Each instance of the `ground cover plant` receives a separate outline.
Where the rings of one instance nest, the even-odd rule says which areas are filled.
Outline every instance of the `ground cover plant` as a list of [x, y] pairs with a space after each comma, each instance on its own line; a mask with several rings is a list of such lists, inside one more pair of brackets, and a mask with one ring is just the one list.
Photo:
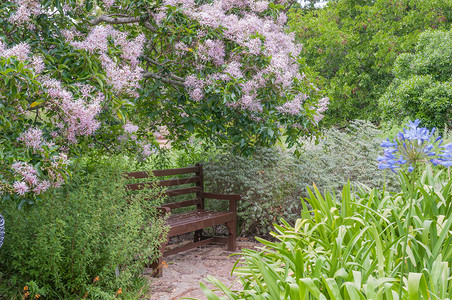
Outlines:
[[[430, 162], [436, 165], [450, 166], [452, 162], [452, 143], [442, 146], [440, 139], [431, 140], [432, 132], [417, 126], [419, 122], [414, 122], [395, 139], [383, 142], [384, 155], [379, 158], [379, 168], [398, 171], [401, 185], [400, 191], [396, 193], [375, 189], [362, 189], [353, 194], [348, 182], [340, 195], [328, 192], [323, 194], [316, 188], [308, 190], [310, 196], [305, 199], [312, 209], [305, 205], [301, 217], [293, 225], [283, 220], [281, 225], [275, 225], [275, 230], [272, 234], [276, 242], [257, 239], [265, 245], [261, 251], [244, 250], [240, 262], [233, 268], [243, 286], [243, 290], [232, 290], [214, 278], [209, 279], [227, 299], [448, 299], [452, 293], [451, 266], [452, 250], [449, 246], [452, 241], [452, 180], [449, 173], [442, 170], [433, 171], [425, 162]], [[221, 299], [202, 283], [202, 288], [208, 299]]]
[[96, 163], [90, 162], [79, 169], [63, 187], [43, 195], [39, 205], [17, 209], [17, 203], [10, 201], [0, 203], [0, 209], [6, 220], [6, 231], [5, 242], [0, 251], [0, 298], [20, 299], [26, 295], [30, 298], [41, 297], [47, 299], [112, 299], [118, 296], [135, 299], [146, 293], [148, 280], [140, 275], [145, 267], [160, 255], [158, 250], [166, 231], [163, 218], [156, 215], [156, 208], [164, 200], [158, 195], [159, 189], [148, 189], [146, 194], [127, 195], [124, 186], [125, 182], [121, 174], [126, 168], [122, 161], [109, 158]]

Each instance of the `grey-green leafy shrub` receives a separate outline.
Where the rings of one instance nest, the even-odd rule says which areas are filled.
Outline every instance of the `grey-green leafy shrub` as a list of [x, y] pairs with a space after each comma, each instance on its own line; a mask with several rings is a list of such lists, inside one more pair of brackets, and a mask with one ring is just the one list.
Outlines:
[[17, 209], [17, 204], [5, 202], [0, 204], [0, 209], [6, 220], [6, 233], [4, 245], [0, 250], [0, 294], [13, 298], [23, 291], [24, 286], [28, 286], [31, 293], [38, 293], [49, 299], [80, 299], [86, 297], [93, 299], [113, 299], [120, 287], [124, 295], [136, 295], [136, 289], [140, 288], [140, 277], [144, 267], [158, 256], [158, 247], [166, 230], [163, 224], [164, 220], [156, 215], [156, 208], [162, 201], [157, 189], [148, 189], [147, 194], [139, 193], [128, 197], [124, 188], [124, 179], [121, 175], [124, 166], [117, 162], [108, 161], [104, 162], [91, 163], [86, 167], [76, 172], [66, 185], [43, 196], [41, 202], [31, 207]]
[[250, 157], [235, 156], [228, 153], [218, 156], [215, 161], [211, 161], [204, 164], [205, 182], [206, 189], [213, 192], [228, 193], [238, 193], [243, 195], [243, 200], [238, 204], [239, 233], [244, 235], [253, 234], [267, 234], [271, 229], [271, 223], [282, 217], [290, 218], [299, 213], [301, 188], [300, 183], [306, 181], [304, 166], [297, 163], [297, 159], [290, 153], [273, 148], [260, 148]]
[[204, 166], [207, 188], [214, 192], [227, 193], [239, 193], [244, 195], [243, 200], [239, 203], [238, 212], [240, 233], [245, 235], [250, 234], [257, 234], [266, 235], [272, 228], [272, 223], [282, 218], [286, 219], [289, 223], [294, 222], [302, 208], [300, 198], [307, 197], [306, 186], [313, 186], [313, 182], [322, 191], [326, 189], [340, 190], [349, 179], [355, 188], [361, 184], [373, 187], [381, 187], [385, 186], [390, 190], [394, 191], [398, 184], [396, 178], [392, 172], [379, 170], [376, 159], [382, 152], [380, 145], [383, 138], [382, 132], [369, 122], [361, 121], [353, 121], [347, 129], [342, 131], [334, 129], [327, 130], [317, 144], [312, 141], [306, 141], [304, 151], [300, 157], [296, 157], [290, 151], [280, 148], [258, 149], [250, 159], [226, 153], [218, 156], [214, 161], [206, 162]]
[[[452, 292], [451, 268], [452, 252], [450, 245], [452, 241], [452, 180], [444, 181], [441, 172], [435, 175], [428, 169], [414, 186], [405, 179], [400, 192], [392, 195], [373, 189], [362, 190], [358, 193], [352, 193], [348, 183], [344, 188], [341, 195], [341, 201], [336, 201], [334, 196], [328, 193], [322, 195], [318, 189], [308, 190], [309, 194], [308, 201], [313, 210], [303, 212], [301, 217], [292, 225], [283, 220], [281, 225], [275, 225], [275, 232], [271, 234], [277, 241], [272, 242], [259, 239], [266, 247], [258, 251], [247, 249], [243, 250], [240, 263], [235, 265], [233, 270], [244, 288], [237, 290], [229, 288], [213, 277], [209, 280], [229, 299], [285, 299], [289, 300], [316, 299], [449, 299]], [[200, 284], [209, 300], [220, 299], [202, 284]], [[413, 203], [413, 211], [410, 226], [407, 226], [407, 212]], [[409, 243], [403, 254], [404, 241], [407, 234]]]
[[450, 116], [452, 111], [452, 88], [451, 84], [452, 68], [452, 31], [441, 31], [428, 31], [421, 34], [414, 53], [404, 53], [399, 56], [394, 64], [393, 73], [395, 77], [393, 81], [379, 101], [385, 119], [399, 119], [404, 117], [408, 117], [412, 119], [421, 119], [427, 127], [435, 127], [442, 128], [445, 124], [450, 127], [452, 124], [452, 120]]
[[[304, 185], [312, 187], [313, 182], [321, 191], [330, 190], [340, 191], [345, 184], [350, 181], [353, 187], [357, 187], [361, 184], [371, 187], [385, 187], [391, 191], [396, 191], [399, 185], [396, 177], [394, 173], [387, 171], [383, 171], [378, 169], [377, 157], [383, 153], [380, 143], [388, 136], [371, 123], [366, 121], [356, 120], [350, 122], [348, 127], [343, 130], [331, 129], [327, 131], [317, 145], [312, 142], [305, 144], [305, 153], [300, 159], [302, 164], [308, 165], [305, 169], [309, 170], [309, 181]], [[303, 197], [307, 197], [306, 193]]]

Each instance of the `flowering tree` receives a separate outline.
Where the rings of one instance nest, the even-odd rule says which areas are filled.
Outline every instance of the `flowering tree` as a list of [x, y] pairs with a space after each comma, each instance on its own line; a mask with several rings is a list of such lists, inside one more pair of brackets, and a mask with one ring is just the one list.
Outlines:
[[150, 1], [16, 0], [0, 4], [0, 101], [1, 115], [0, 190], [4, 195], [36, 195], [63, 182], [67, 165], [67, 155], [98, 146], [110, 152], [118, 150], [119, 145], [132, 147], [141, 156], [148, 156], [152, 150], [152, 133], [162, 125], [167, 127], [176, 147], [195, 134], [218, 144], [228, 144], [238, 151], [245, 151], [257, 145], [270, 145], [283, 138], [291, 146], [298, 143], [300, 136], [308, 136], [316, 132], [316, 126], [329, 102], [300, 71], [301, 67], [295, 58], [302, 47], [294, 43], [294, 37], [285, 33], [284, 28], [286, 21], [284, 2], [244, 0], [212, 1]]

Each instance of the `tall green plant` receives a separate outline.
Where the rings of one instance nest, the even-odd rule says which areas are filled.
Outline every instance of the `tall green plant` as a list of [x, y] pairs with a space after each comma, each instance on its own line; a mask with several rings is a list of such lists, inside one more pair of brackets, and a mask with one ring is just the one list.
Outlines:
[[137, 293], [142, 286], [140, 278], [143, 268], [159, 255], [158, 249], [166, 230], [163, 219], [157, 216], [156, 208], [162, 201], [157, 189], [149, 189], [146, 194], [127, 195], [124, 186], [124, 180], [121, 175], [122, 164], [109, 161], [92, 163], [74, 173], [73, 178], [63, 187], [43, 196], [39, 205], [17, 209], [17, 205], [12, 201], [0, 203], [0, 210], [5, 217], [7, 226], [4, 245], [0, 250], [0, 298], [4, 296], [10, 298], [19, 297], [26, 285], [27, 292], [44, 296], [48, 299], [80, 299], [84, 297], [96, 299], [113, 299], [118, 291], [133, 298], [138, 297]]
[[[426, 171], [415, 187], [413, 206], [412, 225], [407, 229], [406, 217], [409, 206], [409, 198], [414, 194], [403, 191], [395, 195], [373, 189], [362, 190], [357, 194], [352, 193], [348, 183], [344, 188], [338, 202], [334, 194], [327, 193], [323, 196], [318, 189], [309, 190], [310, 196], [305, 200], [312, 207], [311, 211], [305, 210], [302, 216], [293, 226], [283, 220], [281, 225], [275, 225], [275, 231], [271, 234], [278, 241], [274, 242], [258, 239], [264, 246], [261, 251], [243, 250], [241, 258], [233, 270], [243, 285], [243, 290], [232, 290], [211, 277], [211, 282], [230, 299], [433, 299], [445, 299], [452, 293], [451, 270], [450, 261], [452, 252], [448, 246], [452, 241], [451, 226], [452, 181], [444, 182], [440, 179], [441, 173], [435, 175], [430, 171]], [[408, 234], [407, 258], [403, 260], [402, 250], [404, 234]], [[441, 208], [436, 214], [426, 214], [422, 211], [427, 205]], [[202, 284], [201, 285], [208, 299], [220, 299]], [[406, 269], [405, 277], [400, 279], [402, 264]], [[403, 291], [399, 298], [400, 286]]]

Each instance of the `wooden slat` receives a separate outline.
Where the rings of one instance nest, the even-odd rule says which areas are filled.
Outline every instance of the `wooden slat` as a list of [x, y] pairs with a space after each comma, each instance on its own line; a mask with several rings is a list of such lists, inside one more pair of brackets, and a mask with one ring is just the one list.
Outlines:
[[192, 199], [194, 200], [189, 200], [177, 202], [168, 203], [161, 206], [161, 207], [165, 207], [170, 209], [174, 209], [178, 208], [191, 206], [196, 205], [199, 203], [199, 199]]
[[129, 190], [141, 190], [145, 188], [150, 188], [156, 186], [161, 186], [163, 187], [180, 185], [194, 183], [200, 182], [200, 177], [196, 176], [193, 177], [181, 178], [178, 179], [164, 180], [152, 182], [137, 183], [129, 184], [126, 185], [126, 189]]
[[237, 201], [241, 200], [241, 195], [237, 194], [223, 194], [207, 193], [203, 193], [205, 192], [201, 193], [201, 197], [204, 198], [214, 199], [223, 200], [230, 200]]
[[163, 256], [165, 257], [184, 251], [194, 248], [204, 245], [208, 244], [214, 241], [214, 239], [215, 238], [212, 237], [196, 242], [185, 245], [178, 248], [173, 249], [165, 251], [164, 250]]
[[158, 184], [160, 186], [172, 186], [185, 184], [194, 183], [200, 182], [200, 177], [196, 176], [192, 176], [194, 177], [180, 178], [179, 179], [163, 180], [159, 181]]
[[189, 188], [177, 189], [172, 190], [168, 190], [164, 192], [168, 197], [174, 196], [186, 194], [195, 193], [200, 191], [202, 190], [198, 187], [193, 187]]
[[[199, 166], [195, 166], [193, 167], [178, 168], [172, 169], [156, 170], [152, 170], [153, 176], [169, 176], [174, 175], [191, 173], [195, 173], [199, 171]], [[147, 178], [149, 177], [149, 173], [145, 171], [136, 171], [138, 172], [133, 172], [125, 173], [124, 176], [128, 178], [134, 178], [138, 179], [143, 178]]]
[[193, 167], [179, 168], [174, 169], [156, 170], [152, 171], [155, 177], [156, 176], [166, 176], [182, 174], [193, 173], [197, 172], [199, 169], [198, 165]]
[[212, 218], [214, 218], [220, 215], [226, 214], [229, 212], [204, 211], [206, 210], [198, 210], [194, 211], [190, 211], [172, 215], [169, 217], [167, 221], [169, 225], [173, 226], [174, 225], [183, 224], [189, 222], [207, 219]]
[[219, 213], [212, 215], [208, 217], [196, 219], [197, 218], [191, 219], [189, 218], [176, 220], [171, 218], [171, 217], [167, 220], [168, 224], [171, 228], [168, 234], [169, 237], [189, 232], [213, 226], [235, 221], [235, 214], [228, 212], [224, 213]]
[[148, 178], [149, 176], [149, 174], [147, 172], [143, 171], [137, 171], [139, 172], [134, 172], [126, 173], [125, 172], [124, 177], [129, 178], [137, 178], [135, 179], [144, 178]]

